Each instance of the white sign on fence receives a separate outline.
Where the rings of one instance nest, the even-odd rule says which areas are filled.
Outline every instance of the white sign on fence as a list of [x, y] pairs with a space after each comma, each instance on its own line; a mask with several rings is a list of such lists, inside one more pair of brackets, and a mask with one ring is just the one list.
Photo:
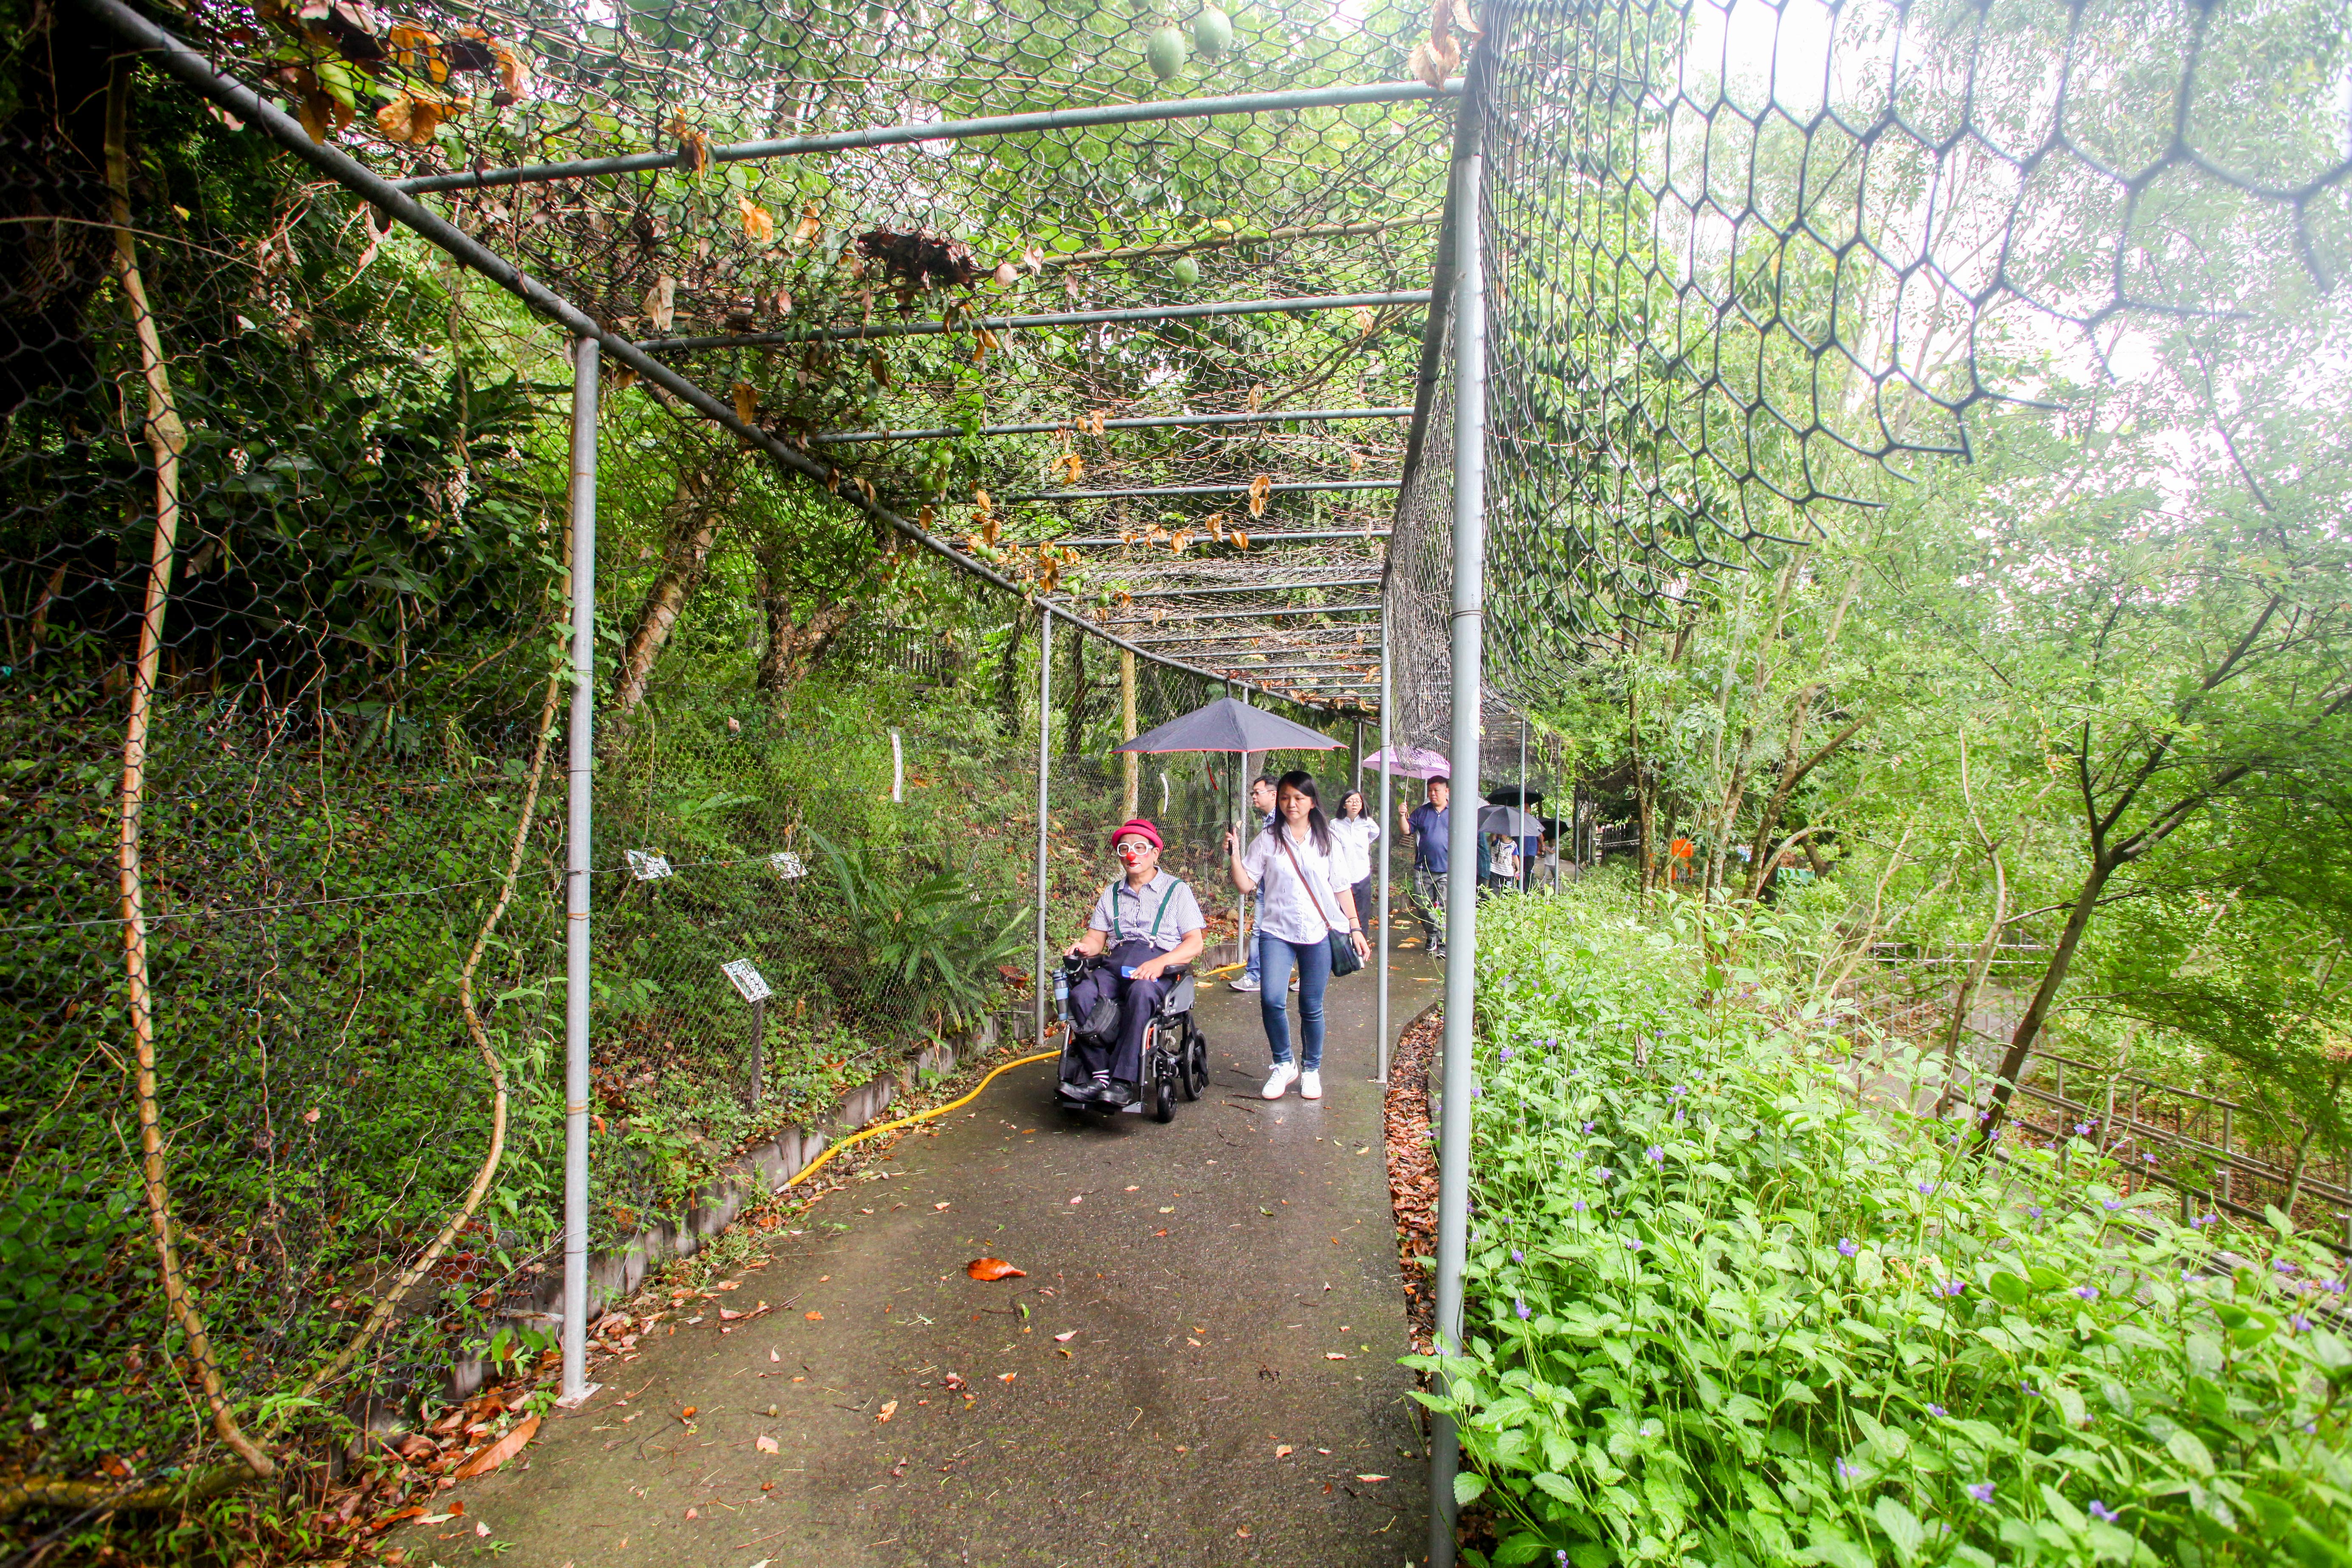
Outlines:
[[749, 1003], [761, 1003], [773, 995], [771, 988], [750, 960], [737, 960], [722, 964], [722, 972], [745, 1001]]
[[673, 868], [665, 856], [650, 850], [631, 848], [624, 852], [627, 864], [635, 879], [641, 881], [668, 878], [674, 875]]
[[803, 877], [807, 874], [806, 867], [797, 854], [790, 851], [776, 851], [768, 856], [769, 862], [782, 879], [794, 879]]

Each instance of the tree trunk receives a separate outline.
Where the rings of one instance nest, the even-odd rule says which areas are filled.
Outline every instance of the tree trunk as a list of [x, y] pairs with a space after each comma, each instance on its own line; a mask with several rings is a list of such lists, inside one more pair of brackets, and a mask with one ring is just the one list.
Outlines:
[[852, 620], [860, 605], [856, 599], [822, 600], [805, 621], [795, 623], [791, 595], [782, 590], [780, 574], [763, 564], [759, 584], [766, 633], [766, 643], [755, 672], [755, 689], [779, 694], [797, 684]]
[[1070, 695], [1066, 715], [1065, 752], [1075, 757], [1081, 753], [1085, 723], [1087, 714], [1089, 691], [1085, 662], [1087, 636], [1082, 628], [1073, 623], [1068, 631], [1069, 678]]
[[2063, 982], [2105, 885], [2121, 863], [2102, 853], [2095, 858], [2037, 989], [2017, 1026], [1998, 1067], [1991, 1104], [1984, 1114], [1978, 1148], [1987, 1150], [2004, 1120], [2016, 1084], [2054, 1002], [2055, 994]]
[[1007, 628], [1000, 667], [997, 702], [1001, 726], [1006, 736], [1017, 736], [1021, 723], [1021, 683], [1019, 679], [1019, 662], [1027, 617], [1017, 611]]
[[1936, 1115], [1939, 1118], [1948, 1110], [1957, 1077], [1958, 1055], [1969, 1012], [1989, 974], [2006, 919], [2006, 890], [2005, 868], [1998, 852], [1991, 856], [1996, 877], [1992, 915], [1979, 958], [1963, 977], [1951, 1018], [1945, 1050], [1945, 1081], [1937, 1101]]
[[[1122, 741], [1133, 741], [1139, 731], [1137, 666], [1134, 652], [1121, 649], [1119, 668]], [[1140, 757], [1134, 752], [1122, 753], [1122, 820], [1132, 820], [1139, 815]], [[1361, 721], [1358, 724], [1358, 751], [1360, 752]]]
[[668, 541], [662, 567], [650, 587], [625, 644], [615, 678], [614, 705], [615, 716], [625, 715], [642, 703], [652, 670], [680, 614], [703, 577], [716, 536], [724, 521], [724, 487], [712, 484], [705, 475], [689, 470], [680, 474], [677, 494], [666, 516]]

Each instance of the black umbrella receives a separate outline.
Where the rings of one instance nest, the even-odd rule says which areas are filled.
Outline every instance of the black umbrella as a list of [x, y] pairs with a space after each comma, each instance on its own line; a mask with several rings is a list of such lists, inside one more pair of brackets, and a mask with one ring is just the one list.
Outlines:
[[1484, 797], [1489, 805], [1530, 807], [1546, 798], [1542, 791], [1527, 789], [1516, 784], [1490, 787]]
[[1234, 699], [1225, 698], [1173, 720], [1113, 749], [1115, 752], [1160, 753], [1184, 752], [1248, 752], [1303, 749], [1340, 749], [1345, 743], [1322, 733]]

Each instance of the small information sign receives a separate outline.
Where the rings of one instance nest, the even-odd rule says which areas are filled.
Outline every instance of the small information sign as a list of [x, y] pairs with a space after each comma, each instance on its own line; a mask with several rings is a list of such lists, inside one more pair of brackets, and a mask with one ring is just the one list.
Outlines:
[[740, 996], [748, 1003], [761, 1003], [773, 995], [771, 988], [750, 960], [737, 960], [722, 964], [722, 971]]
[[631, 848], [625, 852], [626, 862], [635, 879], [641, 881], [668, 878], [674, 875], [673, 868], [665, 856], [650, 850]]
[[806, 867], [799, 856], [792, 851], [778, 851], [770, 854], [769, 862], [782, 879], [789, 880], [803, 878], [807, 874]]

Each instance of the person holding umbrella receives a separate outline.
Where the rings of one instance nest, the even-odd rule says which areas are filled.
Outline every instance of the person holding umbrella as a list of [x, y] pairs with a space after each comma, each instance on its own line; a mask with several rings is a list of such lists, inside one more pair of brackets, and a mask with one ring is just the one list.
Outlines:
[[[1324, 996], [1331, 973], [1330, 936], [1342, 932], [1360, 963], [1370, 952], [1349, 889], [1336, 883], [1333, 862], [1334, 844], [1311, 774], [1296, 770], [1282, 776], [1277, 784], [1275, 825], [1244, 847], [1230, 828], [1224, 837], [1232, 884], [1244, 896], [1263, 891], [1258, 935], [1261, 980], [1261, 1011], [1273, 1063], [1262, 1097], [1278, 1100], [1295, 1081], [1304, 1100], [1321, 1098], [1320, 1066], [1325, 1038]], [[1299, 1060], [1293, 1062], [1286, 1003], [1287, 978], [1295, 963], [1299, 974]]]

